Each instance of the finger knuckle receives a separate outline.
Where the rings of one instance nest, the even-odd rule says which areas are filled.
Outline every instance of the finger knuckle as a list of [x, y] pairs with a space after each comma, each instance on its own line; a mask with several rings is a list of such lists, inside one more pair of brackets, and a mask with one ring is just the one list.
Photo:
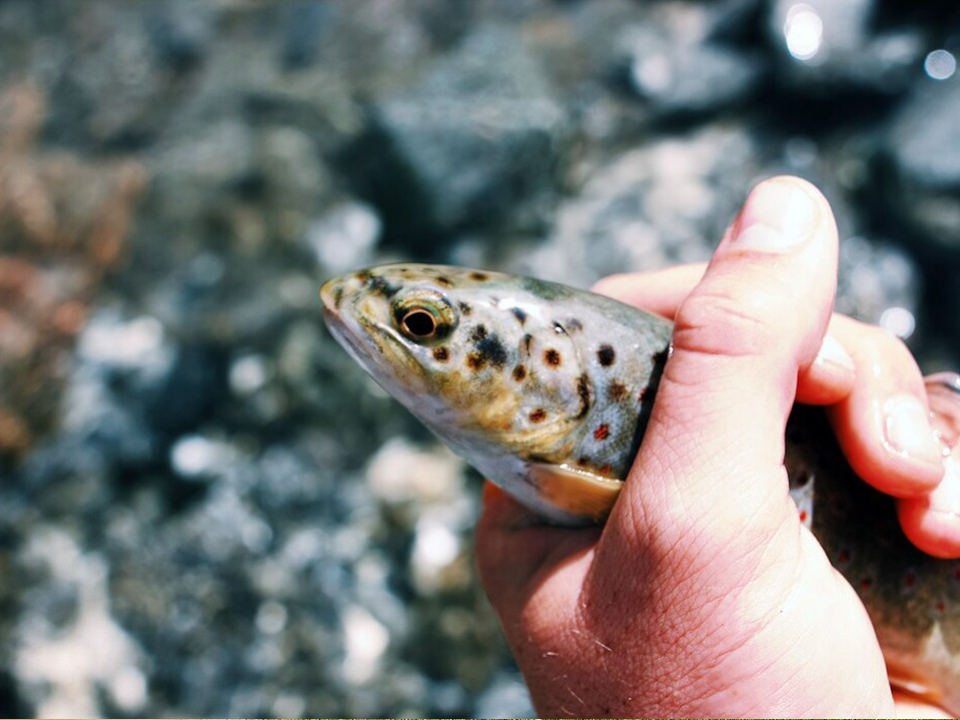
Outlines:
[[775, 325], [768, 320], [773, 316], [771, 298], [759, 294], [741, 298], [722, 292], [692, 294], [681, 306], [675, 319], [674, 346], [699, 353], [715, 355], [757, 355], [769, 352], [777, 346], [780, 333]]

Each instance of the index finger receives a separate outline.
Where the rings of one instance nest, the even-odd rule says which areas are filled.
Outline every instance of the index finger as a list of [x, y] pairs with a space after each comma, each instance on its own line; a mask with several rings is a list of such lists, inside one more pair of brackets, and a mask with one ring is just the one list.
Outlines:
[[[602, 279], [592, 287], [593, 291], [641, 308], [664, 317], [673, 318], [679, 306], [701, 279], [707, 266], [704, 262], [676, 266], [662, 270], [644, 273], [629, 273], [613, 275]], [[855, 380], [854, 363], [842, 344], [829, 331], [815, 361], [802, 369], [798, 378], [797, 401], [805, 404], [828, 405], [837, 403], [847, 397], [853, 389]]]

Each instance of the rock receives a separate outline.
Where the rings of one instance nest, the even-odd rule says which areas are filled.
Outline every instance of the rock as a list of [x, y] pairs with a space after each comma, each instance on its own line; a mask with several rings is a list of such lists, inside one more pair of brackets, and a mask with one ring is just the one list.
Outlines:
[[436, 238], [470, 228], [495, 228], [509, 221], [520, 205], [556, 183], [554, 173], [564, 129], [563, 113], [553, 98], [550, 83], [516, 33], [501, 27], [481, 27], [465, 38], [453, 53], [424, 74], [408, 92], [377, 102], [374, 108], [376, 131], [363, 139], [351, 152], [361, 193], [377, 208], [385, 220], [385, 242], [401, 244], [415, 252], [437, 255]]
[[947, 80], [939, 81], [917, 78], [918, 92], [903, 107], [891, 126], [887, 138], [887, 147], [895, 173], [895, 183], [890, 189], [890, 199], [901, 214], [927, 241], [956, 253], [960, 245], [960, 206], [956, 201], [960, 181], [960, 132], [954, 119], [960, 111], [960, 78], [955, 76]]
[[840, 248], [840, 263], [836, 310], [869, 323], [879, 325], [904, 340], [910, 339], [916, 329], [920, 305], [920, 290], [919, 269], [910, 256], [890, 245], [858, 236], [843, 238]]
[[767, 21], [767, 31], [771, 42], [778, 51], [778, 70], [783, 81], [791, 90], [806, 95], [823, 95], [845, 87], [860, 91], [890, 95], [904, 91], [923, 56], [923, 44], [920, 32], [904, 24], [878, 34], [873, 27], [881, 5], [872, 0], [812, 0], [800, 4], [791, 0], [778, 0], [771, 4]]
[[577, 195], [562, 204], [551, 239], [539, 249], [517, 263], [518, 271], [586, 288], [601, 277], [618, 272], [653, 270], [675, 263], [706, 260], [747, 191], [757, 169], [756, 149], [744, 133], [713, 127], [687, 137], [665, 139], [652, 146], [633, 150], [594, 170]]
[[710, 9], [701, 5], [692, 5], [674, 13], [666, 12], [641, 24], [622, 31], [618, 43], [624, 58], [624, 71], [633, 90], [651, 106], [655, 114], [669, 119], [713, 112], [745, 100], [756, 87], [761, 77], [760, 67], [755, 58], [731, 45], [711, 41], [704, 38], [711, 25]]

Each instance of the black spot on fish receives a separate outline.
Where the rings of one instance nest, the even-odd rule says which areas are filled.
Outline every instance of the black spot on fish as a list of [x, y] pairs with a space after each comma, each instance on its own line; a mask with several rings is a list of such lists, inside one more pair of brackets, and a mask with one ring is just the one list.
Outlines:
[[449, 287], [453, 284], [451, 280], [447, 277], [443, 275], [438, 275], [435, 280], [438, 284]]
[[518, 307], [514, 307], [510, 309], [522, 326], [525, 322], [528, 314]]
[[489, 280], [489, 276], [485, 273], [476, 271], [470, 273], [470, 278], [476, 281], [480, 282], [484, 282]]
[[354, 277], [357, 281], [362, 282], [366, 282], [371, 276], [370, 270], [362, 270], [354, 273]]
[[591, 387], [589, 377], [585, 374], [581, 374], [577, 380], [577, 391], [580, 402], [580, 408], [576, 417], [578, 419], [585, 417], [589, 412], [591, 405]]
[[591, 463], [589, 456], [580, 456], [577, 460], [577, 465], [581, 467], [587, 466]]
[[386, 298], [391, 298], [399, 292], [400, 288], [398, 286], [390, 284], [386, 279], [381, 276], [374, 276], [369, 279], [368, 284], [372, 292], [379, 294]]
[[545, 464], [550, 464], [554, 461], [549, 457], [539, 453], [531, 453], [528, 457], [529, 461], [536, 463]]
[[615, 361], [616, 355], [612, 346], [608, 344], [605, 344], [600, 346], [597, 352], [598, 361], [602, 366], [607, 367], [611, 366]]
[[485, 338], [476, 344], [477, 351], [483, 353], [494, 366], [498, 368], [503, 368], [507, 361], [507, 354], [502, 343], [496, 335]]
[[566, 334], [566, 330], [562, 324], [554, 320], [553, 325], [554, 331], [558, 334]]
[[344, 290], [342, 286], [338, 285], [334, 292], [334, 307], [338, 309], [342, 301], [344, 293]]
[[568, 333], [577, 332], [583, 329], [582, 323], [578, 319], [574, 318], [571, 318], [567, 321], [565, 326], [568, 332]]
[[520, 364], [515, 367], [512, 374], [515, 381], [520, 382], [524, 380], [526, 376], [526, 369], [524, 365]]
[[562, 362], [561, 354], [556, 349], [550, 348], [544, 351], [544, 360], [547, 365], [553, 367], [559, 367]]
[[441, 346], [434, 348], [432, 353], [435, 360], [439, 362], [446, 362], [449, 358], [449, 353], [448, 349], [444, 346]]
[[508, 359], [506, 350], [497, 335], [489, 335], [485, 326], [481, 324], [473, 328], [470, 334], [470, 339], [476, 350], [468, 355], [468, 364], [473, 368], [478, 370], [484, 367], [489, 363], [499, 369], [504, 367]]
[[530, 353], [530, 349], [534, 339], [531, 334], [525, 334], [523, 339], [524, 347], [524, 352], [528, 354]]
[[608, 398], [614, 402], [618, 402], [628, 395], [628, 388], [622, 383], [618, 381], [613, 381], [608, 387]]
[[535, 423], [539, 423], [545, 420], [547, 416], [546, 410], [542, 408], [538, 408], [529, 413], [529, 418], [531, 422]]
[[466, 316], [471, 315], [472, 311], [471, 306], [466, 303], [461, 301], [457, 304], [462, 314]]

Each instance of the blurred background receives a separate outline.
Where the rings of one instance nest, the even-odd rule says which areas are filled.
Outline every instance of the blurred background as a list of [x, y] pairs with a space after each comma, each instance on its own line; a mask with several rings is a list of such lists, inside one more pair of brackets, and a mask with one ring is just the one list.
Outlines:
[[533, 1], [355, 0], [339, 2], [0, 0], [0, 715], [531, 717], [530, 703], [474, 574], [471, 531], [478, 510], [479, 480], [361, 374], [323, 328], [316, 290], [331, 275], [386, 260], [429, 260], [503, 269], [584, 286], [608, 273], [706, 259], [752, 183], [774, 173], [798, 173], [822, 187], [836, 209], [843, 243], [838, 309], [886, 327], [907, 340], [927, 371], [960, 367], [960, 76], [960, 6], [907, 0]]

